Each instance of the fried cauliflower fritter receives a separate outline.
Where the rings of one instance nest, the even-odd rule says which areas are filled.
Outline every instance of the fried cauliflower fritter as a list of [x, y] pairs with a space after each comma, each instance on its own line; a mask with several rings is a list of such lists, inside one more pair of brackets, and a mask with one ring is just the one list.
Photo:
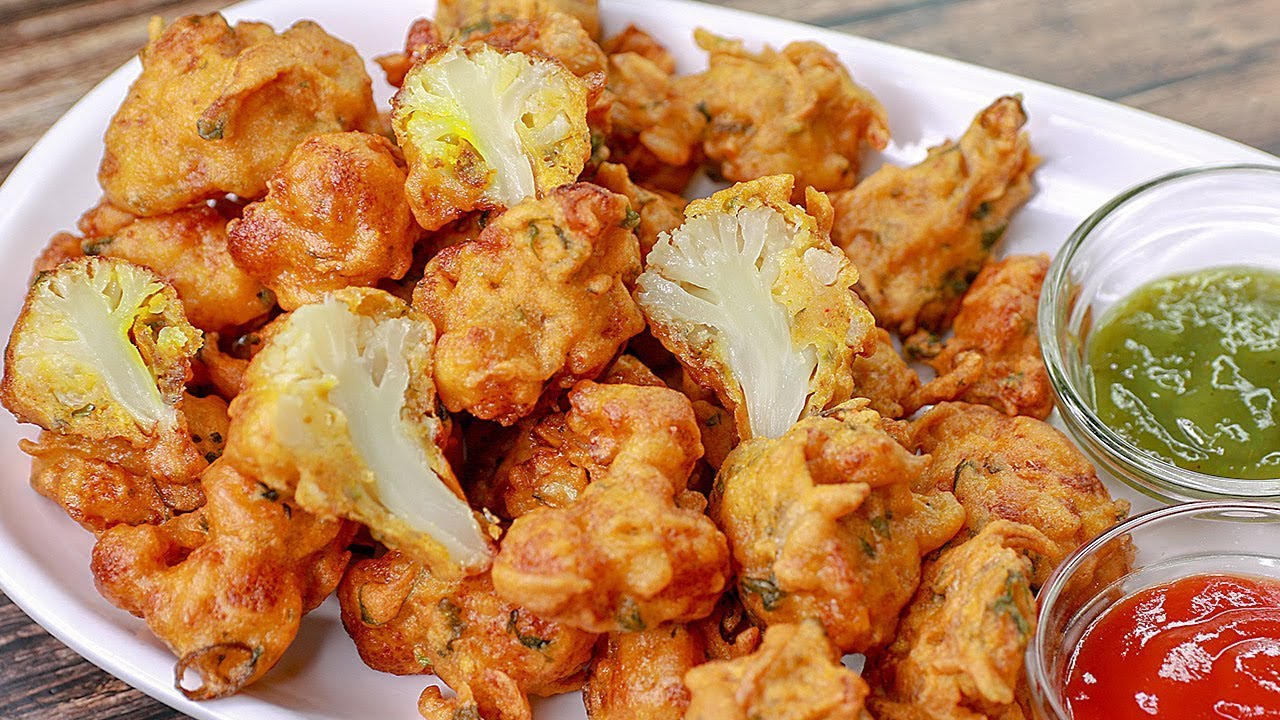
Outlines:
[[696, 43], [709, 54], [709, 68], [702, 73], [680, 79], [679, 90], [695, 101], [697, 110], [708, 119], [703, 142], [706, 158], [715, 165], [720, 176], [734, 183], [786, 172], [797, 178], [792, 200], [799, 201], [809, 186], [825, 192], [850, 188], [856, 183], [864, 144], [878, 150], [886, 148], [890, 135], [884, 108], [870, 92], [856, 84], [835, 54], [815, 42], [792, 42], [778, 52], [767, 46], [759, 54], [747, 51], [741, 41], [718, 37], [700, 28], [694, 34]]
[[[188, 699], [203, 700], [227, 696], [262, 677], [277, 662], [296, 635], [302, 615], [318, 606], [337, 584], [351, 556], [346, 548], [355, 526], [341, 521], [323, 521], [282, 500], [268, 486], [238, 473], [224, 462], [215, 462], [200, 478], [208, 502], [201, 508], [158, 525], [116, 526], [104, 532], [95, 546], [91, 566], [98, 589], [114, 605], [146, 620], [150, 629], [178, 656], [174, 684]], [[182, 683], [187, 670], [197, 672], [202, 683], [193, 689]]]
[[912, 405], [920, 386], [920, 378], [894, 347], [892, 339], [888, 332], [881, 328], [876, 328], [874, 350], [866, 357], [855, 357], [852, 364], [853, 386], [853, 396], [867, 398], [870, 402], [869, 407], [883, 417], [897, 419], [908, 415], [918, 407]]
[[602, 372], [626, 341], [641, 330], [645, 323], [629, 292], [639, 271], [638, 247], [626, 199], [585, 182], [559, 187], [542, 200], [529, 200], [490, 220], [477, 240], [447, 248], [430, 261], [414, 294], [414, 308], [431, 318], [439, 332], [434, 376], [443, 404], [452, 412], [465, 411], [509, 426], [532, 411], [545, 390], [554, 393]]
[[321, 301], [327, 292], [351, 286], [371, 286], [384, 278], [399, 279], [409, 268], [419, 231], [404, 195], [406, 172], [393, 145], [384, 137], [357, 132], [315, 135], [297, 145], [267, 183], [267, 197], [246, 207], [242, 218], [229, 224], [230, 252], [238, 264], [272, 290], [283, 310]]
[[1015, 704], [1018, 685], [1024, 683], [1023, 658], [1036, 624], [1036, 605], [1030, 582], [1033, 567], [1029, 555], [1047, 553], [1052, 543], [1034, 528], [1000, 519], [984, 527], [975, 537], [929, 561], [924, 571], [919, 590], [904, 614], [896, 637], [883, 653], [870, 659], [866, 675], [874, 690], [868, 704], [875, 717], [884, 720], [980, 720], [984, 718], [1023, 718], [1022, 712]]
[[183, 414], [177, 408], [191, 370], [191, 359], [201, 345], [201, 333], [188, 323], [175, 290], [152, 271], [121, 260], [91, 257], [70, 260], [39, 276], [29, 291], [6, 348], [4, 376], [0, 386], [0, 400], [20, 421], [92, 443], [120, 443], [144, 455], [147, 472], [179, 484], [189, 482], [207, 465], [190, 439]]
[[601, 642], [583, 689], [583, 698], [589, 720], [681, 720], [689, 702], [689, 692], [683, 682], [686, 671], [707, 661], [705, 645], [699, 633], [682, 624], [669, 624], [634, 632], [611, 633]]
[[932, 333], [919, 331], [904, 343], [907, 354], [928, 363], [939, 376], [918, 391], [910, 403], [913, 410], [924, 405], [953, 400], [989, 405], [1009, 415], [1024, 415], [1043, 420], [1052, 412], [1054, 401], [1038, 338], [1037, 315], [1040, 290], [1049, 265], [1049, 256], [1042, 254], [1031, 256], [1012, 256], [984, 267], [963, 299], [954, 321], [954, 336], [940, 344]]
[[947, 542], [962, 527], [965, 512], [946, 492], [925, 496], [912, 493], [911, 484], [927, 465], [927, 458], [912, 455], [879, 427], [880, 416], [865, 408], [865, 401], [854, 401], [826, 414], [801, 420], [781, 438], [746, 440], [729, 455], [715, 480], [710, 513], [731, 543], [739, 597], [754, 620], [765, 625], [819, 619], [833, 643], [843, 652], [866, 652], [890, 641], [899, 614], [918, 584], [921, 557]]
[[486, 572], [460, 580], [442, 580], [404, 555], [393, 551], [379, 558], [359, 561], [350, 568], [338, 589], [343, 623], [366, 664], [377, 670], [402, 675], [435, 673], [458, 693], [471, 695], [482, 717], [530, 718], [527, 695], [547, 696], [578, 689], [582, 684], [597, 635], [547, 621], [498, 597]]
[[613, 101], [609, 113], [609, 132], [604, 139], [611, 161], [625, 165], [636, 180], [675, 193], [683, 192], [702, 160], [702, 139], [708, 120], [699, 110], [687, 86], [673, 77], [674, 63], [668, 65], [660, 55], [657, 59], [648, 54], [627, 50], [609, 53], [607, 87]]
[[633, 24], [629, 24], [623, 31], [602, 41], [601, 46], [607, 55], [613, 55], [627, 53], [636, 53], [652, 61], [664, 72], [672, 76], [676, 71], [676, 62], [670, 51], [647, 32]]
[[230, 405], [232, 423], [225, 457], [237, 467], [320, 517], [353, 519], [367, 526], [376, 539], [419, 560], [444, 578], [483, 571], [492, 553], [488, 536], [467, 504], [443, 450], [450, 430], [437, 414], [437, 401], [431, 377], [434, 331], [429, 321], [386, 292], [365, 288], [346, 288], [329, 295], [324, 302], [303, 306], [277, 322], [246, 370], [243, 390]]
[[1047, 553], [1030, 555], [1034, 565], [1031, 584], [1038, 588], [1069, 553], [1125, 518], [1130, 505], [1125, 500], [1113, 500], [1092, 466], [1069, 439], [1052, 426], [1029, 417], [1009, 417], [987, 406], [946, 403], [936, 406], [910, 426], [910, 448], [931, 455], [927, 470], [916, 480], [916, 492], [952, 492], [967, 514], [963, 530], [952, 543], [957, 544], [977, 534], [985, 525], [1001, 519], [1029, 525], [1051, 540]]
[[497, 593], [547, 619], [594, 632], [635, 631], [669, 622], [684, 622], [708, 615], [729, 580], [728, 552], [723, 535], [702, 512], [705, 502], [700, 494], [685, 489], [686, 480], [702, 450], [695, 415], [686, 397], [666, 388], [587, 384], [576, 387], [571, 397], [573, 408], [566, 421], [588, 444], [595, 462], [609, 467], [598, 477], [594, 477], [573, 503], [563, 508], [537, 508], [515, 520], [504, 538], [492, 572]]
[[431, 47], [409, 70], [392, 102], [392, 127], [410, 168], [404, 192], [420, 226], [433, 231], [471, 211], [511, 208], [528, 198], [542, 198], [555, 188], [574, 181], [582, 171], [591, 152], [587, 115], [590, 87], [555, 59], [538, 55], [502, 51], [482, 42]]
[[1027, 135], [1020, 131], [1027, 119], [1019, 98], [1007, 96], [999, 99], [979, 114], [958, 142], [947, 142], [930, 150], [927, 159], [909, 169], [886, 164], [848, 192], [832, 194], [836, 217], [831, 241], [845, 250], [861, 272], [858, 288], [880, 325], [905, 336], [921, 328], [939, 332], [948, 326], [959, 308], [961, 299], [1006, 230], [1011, 214], [1032, 194], [1031, 173], [1038, 161], [1031, 153]]
[[499, 24], [514, 21], [540, 18], [554, 12], [565, 14], [577, 20], [593, 40], [600, 38], [598, 3], [594, 0], [439, 0], [434, 19], [446, 37], [466, 36], [476, 32], [483, 32]]
[[317, 24], [303, 20], [279, 35], [263, 23], [242, 22], [232, 26], [219, 14], [185, 16], [162, 30], [158, 22], [152, 25], [150, 42], [140, 55], [143, 70], [108, 127], [99, 179], [108, 197], [117, 206], [135, 214], [149, 216], [172, 211], [201, 200], [232, 194], [245, 198], [258, 198], [265, 193], [267, 179], [298, 142], [313, 134], [354, 129], [377, 132], [378, 117], [364, 63], [351, 46], [327, 34]]
[[632, 212], [639, 214], [635, 229], [642, 261], [658, 242], [660, 235], [672, 232], [684, 222], [684, 211], [688, 203], [683, 197], [669, 191], [641, 186], [631, 181], [627, 167], [616, 163], [607, 162], [601, 164], [590, 181], [613, 192], [623, 195], [628, 199]]
[[691, 695], [691, 702], [684, 718], [688, 720], [753, 720], [760, 717], [775, 720], [861, 720], [865, 717], [863, 706], [869, 689], [860, 677], [840, 663], [840, 654], [823, 632], [822, 625], [812, 620], [794, 624], [779, 624], [766, 630], [763, 642], [757, 651], [740, 659], [710, 662], [690, 670], [684, 678]]
[[761, 628], [752, 624], [734, 589], [730, 588], [721, 597], [712, 613], [708, 616], [693, 622], [692, 626], [702, 638], [705, 646], [707, 659], [716, 660], [731, 660], [754, 652], [761, 640]]
[[[635, 359], [624, 355], [601, 378], [602, 383], [618, 387], [598, 388], [590, 381], [581, 381], [568, 395], [569, 411], [551, 412], [541, 417], [524, 419], [516, 427], [516, 435], [510, 447], [500, 452], [501, 457], [490, 476], [476, 479], [480, 497], [486, 498], [484, 505], [503, 517], [515, 519], [538, 507], [566, 507], [573, 503], [593, 478], [601, 477], [613, 460], [603, 449], [604, 443], [626, 442], [647, 409], [646, 403], [670, 403], [669, 395], [640, 390], [638, 386], [663, 387], [662, 383]], [[616, 410], [615, 427], [598, 427], [592, 424], [599, 419], [590, 414], [603, 403], [610, 403]], [[683, 437], [684, 446], [669, 448], [681, 458], [692, 458], [696, 456], [689, 437]], [[479, 452], [496, 452], [496, 448], [476, 445]]]
[[591, 95], [597, 94], [604, 84], [607, 67], [606, 55], [575, 17], [552, 10], [530, 18], [518, 18], [496, 23], [489, 27], [481, 27], [462, 35], [469, 43], [481, 42], [506, 52], [517, 52], [554, 58], [591, 87]]
[[828, 240], [832, 208], [823, 194], [811, 190], [806, 201], [807, 213], [789, 203], [794, 178], [782, 174], [742, 183], [689, 204], [684, 225], [656, 244], [637, 283], [636, 299], [649, 322], [650, 331], [674, 354], [694, 381], [716, 393], [722, 406], [732, 412], [739, 438], [778, 437], [800, 418], [848, 400], [853, 389], [850, 366], [855, 354], [869, 353], [873, 340], [874, 319], [851, 289], [858, 277], [856, 268]]

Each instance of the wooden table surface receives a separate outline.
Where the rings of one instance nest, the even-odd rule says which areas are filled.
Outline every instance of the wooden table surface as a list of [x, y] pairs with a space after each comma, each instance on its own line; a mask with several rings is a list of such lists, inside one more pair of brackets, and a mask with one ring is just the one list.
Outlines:
[[[1070, 3], [1017, 0], [728, 0], [722, 4], [811, 23], [956, 58], [1069, 87], [1182, 121], [1280, 155], [1280, 3], [1276, 0], [1086, 0]], [[215, 10], [230, 3], [215, 0], [0, 0], [0, 181], [5, 177], [30, 146], [74, 101], [134, 53], [145, 41], [147, 19], [156, 13], [170, 19], [183, 14]], [[157, 720], [183, 717], [94, 667], [50, 636], [0, 594], [0, 717], [10, 720], [116, 718]]]

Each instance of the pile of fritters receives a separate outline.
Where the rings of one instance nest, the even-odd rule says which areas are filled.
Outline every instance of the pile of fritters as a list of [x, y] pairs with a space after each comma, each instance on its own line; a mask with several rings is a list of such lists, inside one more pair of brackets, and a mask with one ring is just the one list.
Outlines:
[[[886, 148], [893, 119], [829, 49], [807, 42], [756, 51], [700, 29], [707, 70], [679, 76], [671, 53], [639, 27], [604, 38], [592, 0], [441, 0], [434, 19], [414, 22], [403, 50], [377, 59], [398, 91], [386, 116], [375, 106], [363, 61], [350, 46], [307, 21], [283, 31], [208, 14], [152, 27], [141, 74], [107, 130], [99, 178], [105, 198], [39, 256], [26, 304], [9, 341], [0, 401], [43, 432], [22, 448], [33, 457], [32, 486], [97, 537], [91, 569], [106, 599], [141, 618], [176, 653], [175, 685], [191, 699], [226, 697], [267, 674], [293, 640], [303, 615], [335, 591], [346, 630], [373, 671], [438, 675], [453, 692], [428, 687], [418, 705], [424, 719], [530, 719], [530, 698], [580, 690], [591, 719], [1016, 718], [1027, 712], [1022, 656], [1036, 624], [1035, 591], [1069, 553], [1126, 515], [1073, 444], [1042, 421], [1053, 408], [1034, 323], [1047, 257], [994, 257], [1013, 213], [1031, 195], [1034, 166], [1020, 97], [1000, 97], [918, 164], [860, 174], [865, 152]], [[683, 198], [698, 173], [729, 185], [709, 198]], [[862, 676], [840, 664], [848, 652], [867, 656]], [[937, 373], [923, 383], [913, 361]]]

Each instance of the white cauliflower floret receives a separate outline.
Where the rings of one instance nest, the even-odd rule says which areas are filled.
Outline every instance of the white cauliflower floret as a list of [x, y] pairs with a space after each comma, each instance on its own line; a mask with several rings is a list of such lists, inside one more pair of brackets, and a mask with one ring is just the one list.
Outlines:
[[231, 406], [232, 423], [225, 457], [245, 472], [295, 499], [305, 510], [322, 516], [350, 518], [366, 525], [383, 542], [427, 563], [435, 572], [453, 576], [486, 568], [491, 554], [488, 539], [468, 505], [440, 447], [448, 433], [446, 423], [438, 415], [431, 366], [435, 332], [431, 323], [398, 299], [380, 290], [354, 288], [338, 291], [320, 303], [301, 306], [274, 328], [246, 371], [244, 389]]
[[852, 392], [851, 360], [868, 351], [875, 321], [851, 289], [857, 278], [856, 268], [829, 243], [830, 207], [822, 193], [810, 192], [807, 199], [811, 216], [788, 202], [793, 181], [790, 175], [776, 175], [741, 184], [689, 205], [683, 226], [662, 237], [646, 258], [646, 271], [638, 278], [636, 297], [655, 334], [699, 383], [716, 391], [723, 403], [734, 412], [739, 439], [780, 436], [800, 418], [847, 400]]
[[98, 257], [86, 257], [66, 262], [38, 277], [29, 292], [6, 349], [4, 378], [0, 391], [4, 404], [21, 420], [61, 434], [74, 435], [98, 441], [120, 439], [137, 448], [147, 448], [185, 434], [185, 425], [176, 406], [181, 399], [191, 360], [203, 341], [200, 332], [188, 323], [175, 290], [152, 271], [121, 260]]
[[422, 60], [410, 70], [393, 101], [392, 124], [399, 145], [404, 149], [410, 170], [405, 190], [420, 225], [432, 231], [472, 210], [506, 208], [577, 178], [590, 154], [590, 136], [586, 121], [588, 88], [584, 82], [554, 60], [514, 52], [505, 53], [483, 44], [452, 45]]

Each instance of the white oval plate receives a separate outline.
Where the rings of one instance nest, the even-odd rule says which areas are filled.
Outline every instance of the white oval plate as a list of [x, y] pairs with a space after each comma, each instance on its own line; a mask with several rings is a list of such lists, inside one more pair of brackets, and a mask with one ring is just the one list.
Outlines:
[[[1235, 161], [1278, 162], [1270, 155], [1196, 129], [1084, 95], [994, 71], [809, 26], [681, 0], [604, 0], [603, 21], [609, 34], [635, 22], [674, 50], [682, 72], [696, 71], [706, 63], [690, 38], [696, 26], [756, 44], [817, 40], [839, 53], [857, 79], [880, 98], [888, 110], [894, 141], [882, 156], [896, 163], [916, 162], [929, 146], [961, 133], [975, 113], [1000, 94], [1023, 93], [1034, 149], [1045, 161], [1036, 173], [1037, 193], [1010, 225], [1004, 252], [1055, 251], [1078, 222], [1116, 192], [1154, 175], [1189, 165]], [[417, 719], [416, 698], [429, 679], [422, 677], [399, 678], [366, 669], [343, 631], [333, 600], [305, 619], [298, 639], [272, 673], [237, 697], [197, 704], [186, 700], [172, 688], [173, 655], [148, 632], [143, 622], [109, 605], [96, 593], [88, 566], [92, 537], [28, 487], [29, 460], [17, 450], [17, 438], [33, 434], [0, 411], [0, 588], [47, 630], [100, 667], [172, 707], [204, 720]], [[66, 229], [100, 196], [95, 177], [103, 132], [139, 68], [136, 60], [125, 65], [83, 98], [36, 144], [0, 190], [0, 327], [10, 329], [20, 308], [32, 259], [55, 231]], [[400, 48], [409, 23], [432, 4], [427, 0], [381, 0], [367, 4], [344, 0], [257, 0], [240, 4], [225, 13], [233, 19], [265, 20], [279, 29], [307, 17], [356, 46], [366, 58]], [[536, 703], [540, 718], [585, 718], [577, 693]], [[1153, 504], [1109, 480], [1110, 489], [1145, 509]], [[378, 99], [385, 103], [390, 90], [379, 81]], [[370, 75], [379, 80], [382, 73], [370, 62]]]

